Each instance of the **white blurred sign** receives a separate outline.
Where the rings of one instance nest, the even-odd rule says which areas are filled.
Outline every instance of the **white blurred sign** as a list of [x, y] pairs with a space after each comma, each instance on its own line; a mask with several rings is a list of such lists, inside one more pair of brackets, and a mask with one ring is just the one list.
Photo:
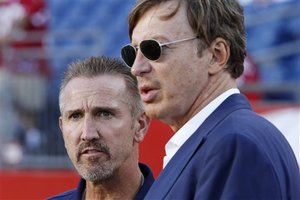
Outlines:
[[294, 152], [300, 166], [300, 107], [294, 107], [292, 108], [286, 108], [277, 110], [262, 114], [263, 118], [264, 117], [273, 123], [284, 135], [290, 144]]

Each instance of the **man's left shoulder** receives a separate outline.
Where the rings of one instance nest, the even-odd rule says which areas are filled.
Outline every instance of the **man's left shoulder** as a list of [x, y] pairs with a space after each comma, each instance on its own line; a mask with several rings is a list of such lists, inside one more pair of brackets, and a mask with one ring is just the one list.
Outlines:
[[154, 181], [154, 177], [151, 168], [147, 165], [143, 163], [139, 163], [139, 166], [142, 173], [144, 177], [144, 181], [139, 191], [135, 197], [134, 200], [141, 200], [145, 198], [145, 196], [152, 185]]

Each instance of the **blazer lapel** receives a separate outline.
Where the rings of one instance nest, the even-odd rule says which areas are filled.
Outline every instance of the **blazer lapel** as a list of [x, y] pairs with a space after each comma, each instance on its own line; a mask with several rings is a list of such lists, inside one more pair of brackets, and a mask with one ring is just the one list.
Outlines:
[[251, 109], [250, 105], [244, 96], [240, 94], [234, 94], [229, 97], [212, 113], [196, 131], [181, 147], [160, 174], [157, 179], [152, 186], [147, 195], [145, 199], [154, 199], [158, 198], [163, 200], [167, 194], [170, 190], [186, 166], [192, 158], [195, 152], [199, 150], [209, 136], [210, 131], [227, 116], [232, 112], [238, 109]]

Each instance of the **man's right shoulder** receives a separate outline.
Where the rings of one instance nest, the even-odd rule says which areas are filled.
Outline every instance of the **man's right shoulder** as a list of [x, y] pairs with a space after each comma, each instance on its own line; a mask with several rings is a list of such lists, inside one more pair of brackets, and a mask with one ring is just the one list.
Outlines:
[[75, 198], [74, 199], [75, 195], [74, 197], [76, 190], [74, 189], [72, 190], [70, 190], [54, 196], [47, 198], [47, 200], [74, 200]]

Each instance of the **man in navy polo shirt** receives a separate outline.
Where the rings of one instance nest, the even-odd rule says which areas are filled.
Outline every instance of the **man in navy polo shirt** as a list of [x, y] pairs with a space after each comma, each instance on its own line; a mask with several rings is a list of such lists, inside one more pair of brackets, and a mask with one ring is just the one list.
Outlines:
[[63, 134], [66, 149], [73, 164], [82, 178], [79, 183], [77, 188], [49, 199], [143, 199], [154, 180], [151, 170], [145, 165], [138, 162], [138, 144], [143, 140], [149, 126], [149, 119], [145, 114], [138, 90], [136, 78], [131, 75], [130, 69], [117, 59], [105, 57], [93, 57], [88, 59], [70, 64], [66, 72], [60, 88], [59, 103], [61, 115], [59, 119], [59, 125]]

